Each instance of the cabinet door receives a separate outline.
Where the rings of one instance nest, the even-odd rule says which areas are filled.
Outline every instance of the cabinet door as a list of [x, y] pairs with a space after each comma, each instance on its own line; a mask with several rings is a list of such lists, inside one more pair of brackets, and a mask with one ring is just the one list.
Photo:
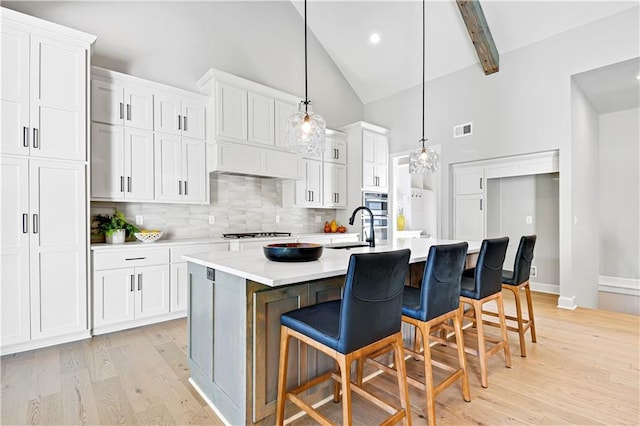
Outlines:
[[118, 200], [124, 199], [125, 193], [125, 173], [124, 132], [122, 127], [96, 123], [92, 123], [91, 152], [91, 197], [94, 198]]
[[140, 319], [168, 313], [170, 309], [169, 296], [169, 280], [170, 274], [169, 269], [169, 265], [161, 265], [157, 266], [139, 267], [135, 269], [136, 278], [135, 315], [136, 319]]
[[14, 344], [29, 341], [30, 337], [29, 271], [29, 232], [31, 228], [29, 210], [29, 186], [28, 159], [22, 158], [0, 157], [0, 187], [3, 200], [10, 200], [10, 202], [3, 201], [0, 206], [0, 281], [2, 285], [0, 289], [0, 346]]
[[324, 204], [325, 207], [346, 207], [346, 166], [340, 164], [330, 163], [324, 163], [324, 180], [323, 184]]
[[171, 274], [170, 287], [170, 311], [172, 312], [187, 311], [188, 287], [188, 281], [187, 262], [182, 262], [180, 263], [170, 265]]
[[455, 196], [455, 223], [454, 238], [460, 240], [474, 240], [479, 241], [485, 239], [485, 228], [484, 201], [482, 195], [466, 195], [464, 196]]
[[87, 329], [87, 222], [85, 165], [75, 163], [64, 163], [42, 160], [30, 160], [30, 207], [32, 215], [30, 241], [31, 322], [33, 339], [51, 337], [68, 333], [79, 332]]
[[153, 132], [129, 128], [125, 128], [124, 132], [125, 142], [125, 163], [126, 187], [125, 198], [140, 200], [152, 200], [154, 197], [154, 153]]
[[206, 106], [204, 103], [199, 102], [189, 99], [182, 99], [182, 117], [183, 121], [182, 126], [182, 135], [187, 137], [205, 140]]
[[296, 181], [295, 186], [295, 205], [301, 207], [322, 207], [322, 162], [320, 161], [305, 159], [299, 159], [299, 173], [306, 178]]
[[274, 127], [274, 99], [249, 92], [248, 95], [248, 141], [273, 146], [275, 138]]
[[484, 181], [484, 168], [463, 168], [454, 170], [455, 188], [455, 195], [480, 194], [484, 193], [485, 182]]
[[154, 94], [154, 131], [177, 135], [181, 134], [182, 121], [181, 118], [181, 100], [179, 97], [163, 94]]
[[275, 146], [282, 148], [286, 148], [287, 144], [288, 119], [298, 110], [298, 105], [276, 100], [275, 103]]
[[363, 130], [362, 149], [362, 168], [363, 172], [362, 181], [362, 185], [364, 189], [376, 190], [377, 184], [376, 186], [377, 180], [375, 174], [375, 134], [365, 130]]
[[325, 136], [326, 143], [324, 155], [324, 161], [342, 164], [346, 164], [346, 140], [340, 137]]
[[153, 116], [153, 92], [144, 88], [133, 86], [126, 86], [124, 89], [124, 122], [125, 126], [146, 130], [153, 130]]
[[219, 82], [216, 85], [216, 137], [226, 138], [234, 140], [247, 141], [247, 125], [248, 121], [247, 102], [247, 91]]
[[209, 178], [206, 168], [205, 141], [183, 138], [181, 155], [182, 159], [182, 165], [183, 195], [182, 200], [189, 202], [206, 202], [207, 198], [207, 181]]
[[388, 137], [380, 135], [375, 135], [375, 172], [374, 174], [376, 182], [377, 190], [385, 192], [388, 190]]
[[154, 163], [155, 171], [155, 200], [181, 200], [183, 189], [181, 168], [182, 142], [179, 136], [164, 135], [156, 133], [154, 136], [154, 155], [155, 159]]
[[94, 272], [93, 287], [93, 323], [94, 327], [120, 323], [126, 321], [134, 320], [135, 316], [135, 270], [132, 268], [119, 269], [100, 271]]
[[52, 39], [32, 35], [30, 51], [31, 58], [30, 113], [32, 143], [31, 156], [86, 161], [86, 100], [87, 96], [86, 77], [86, 49], [74, 46]]
[[91, 121], [110, 124], [116, 124], [123, 125], [125, 114], [125, 107], [123, 95], [123, 86], [120, 84], [98, 80], [91, 80]]
[[0, 76], [0, 123], [0, 153], [28, 155], [30, 143], [29, 100], [29, 33], [3, 25], [0, 29], [0, 43], [2, 47], [0, 51], [0, 61], [2, 65], [2, 72]]

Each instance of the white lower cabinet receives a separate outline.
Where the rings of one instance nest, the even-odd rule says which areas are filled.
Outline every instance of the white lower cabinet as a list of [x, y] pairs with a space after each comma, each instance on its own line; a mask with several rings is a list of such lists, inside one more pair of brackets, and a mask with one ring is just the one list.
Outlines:
[[0, 340], [2, 353], [12, 352], [22, 344], [27, 345], [39, 342], [57, 342], [88, 332], [86, 298], [87, 291], [86, 254], [87, 246], [86, 223], [86, 200], [85, 165], [80, 163], [1, 156], [0, 161], [0, 183], [3, 200], [13, 200], [2, 204], [0, 211], [0, 225], [1, 245], [0, 249], [1, 291], [0, 303], [1, 335]]

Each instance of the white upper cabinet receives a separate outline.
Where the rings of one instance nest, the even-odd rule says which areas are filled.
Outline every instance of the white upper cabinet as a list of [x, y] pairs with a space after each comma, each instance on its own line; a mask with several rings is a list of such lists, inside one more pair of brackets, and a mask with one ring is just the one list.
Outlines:
[[325, 138], [325, 142], [324, 161], [329, 162], [343, 164], [347, 164], [347, 143], [346, 138], [342, 137], [338, 137], [327, 134]]
[[388, 140], [386, 136], [367, 130], [362, 130], [362, 167], [363, 173], [362, 177], [363, 189], [380, 192], [388, 192]]
[[104, 123], [115, 124], [147, 130], [153, 130], [153, 93], [149, 90], [142, 87], [128, 86], [116, 81], [111, 82], [93, 79], [92, 84], [92, 121]]
[[274, 119], [275, 115], [275, 99], [252, 93], [248, 93], [247, 97], [248, 101], [248, 141], [273, 146], [275, 143]]
[[216, 83], [215, 102], [216, 119], [215, 134], [216, 138], [234, 140], [247, 141], [248, 135], [248, 130], [247, 125], [248, 121], [247, 100], [247, 91], [231, 85], [220, 82]]
[[199, 139], [205, 139], [205, 117], [206, 105], [202, 102], [192, 100], [169, 94], [160, 93], [154, 95], [154, 130], [157, 132], [186, 136]]
[[86, 161], [86, 46], [73, 44], [61, 39], [33, 34], [2, 23], [2, 88], [0, 95], [2, 99], [2, 124], [0, 148], [2, 153], [19, 154], [38, 157]]
[[160, 200], [198, 202], [206, 202], [207, 185], [203, 178], [206, 174], [205, 153], [205, 141], [178, 137], [170, 135], [156, 134], [154, 143], [155, 167], [155, 199]]
[[287, 143], [287, 137], [288, 119], [298, 110], [298, 105], [294, 103], [277, 100], [275, 102], [275, 146], [281, 148], [286, 149]]
[[475, 168], [456, 168], [454, 172], [455, 190], [455, 195], [482, 194], [485, 192], [484, 171], [484, 167], [477, 167]]
[[92, 140], [91, 195], [93, 199], [126, 200], [153, 200], [154, 192], [154, 156], [153, 133], [148, 131], [94, 123], [92, 127]]

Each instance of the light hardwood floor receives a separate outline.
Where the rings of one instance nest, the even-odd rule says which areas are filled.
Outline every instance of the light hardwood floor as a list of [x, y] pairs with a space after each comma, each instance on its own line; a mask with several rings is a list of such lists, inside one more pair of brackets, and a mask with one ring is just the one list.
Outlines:
[[[556, 308], [556, 296], [533, 293], [538, 343], [528, 342], [527, 358], [520, 358], [516, 334], [509, 334], [513, 368], [506, 369], [501, 354], [489, 360], [489, 388], [480, 388], [478, 358], [467, 356], [470, 373], [471, 403], [464, 402], [458, 385], [451, 386], [437, 397], [436, 412], [438, 424], [525, 424], [548, 425], [573, 424], [640, 424], [640, 317], [596, 310], [580, 309], [569, 311]], [[217, 425], [222, 423], [187, 382], [189, 371], [186, 361], [186, 321], [183, 319], [95, 337], [89, 340], [1, 357], [1, 425], [44, 424], [202, 424]], [[383, 374], [369, 381], [365, 386], [390, 402], [397, 398], [397, 387], [393, 377]], [[371, 424], [386, 416], [354, 396], [354, 423]], [[415, 389], [410, 389], [413, 424], [426, 424], [424, 397]], [[330, 402], [320, 409], [327, 417], [340, 421], [341, 405]], [[415, 374], [420, 374], [419, 362], [408, 360], [408, 369]], [[505, 294], [506, 312], [513, 312], [512, 298]], [[298, 425], [313, 423], [306, 416], [293, 422]], [[435, 347], [434, 351], [448, 358], [447, 348]], [[497, 329], [489, 328], [487, 334], [498, 333]]]

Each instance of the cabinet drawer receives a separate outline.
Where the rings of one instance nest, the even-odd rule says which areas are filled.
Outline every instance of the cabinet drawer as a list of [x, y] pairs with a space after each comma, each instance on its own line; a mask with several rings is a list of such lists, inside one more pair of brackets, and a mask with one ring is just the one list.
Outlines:
[[145, 249], [127, 250], [104, 252], [98, 252], [93, 254], [93, 266], [94, 270], [99, 270], [152, 265], [169, 264], [169, 248], [160, 248], [158, 249]]
[[171, 263], [184, 262], [185, 260], [181, 258], [184, 255], [197, 255], [206, 254], [212, 252], [224, 252], [229, 251], [229, 243], [225, 242], [221, 243], [213, 243], [201, 244], [177, 247], [171, 249], [171, 256], [170, 254]]

